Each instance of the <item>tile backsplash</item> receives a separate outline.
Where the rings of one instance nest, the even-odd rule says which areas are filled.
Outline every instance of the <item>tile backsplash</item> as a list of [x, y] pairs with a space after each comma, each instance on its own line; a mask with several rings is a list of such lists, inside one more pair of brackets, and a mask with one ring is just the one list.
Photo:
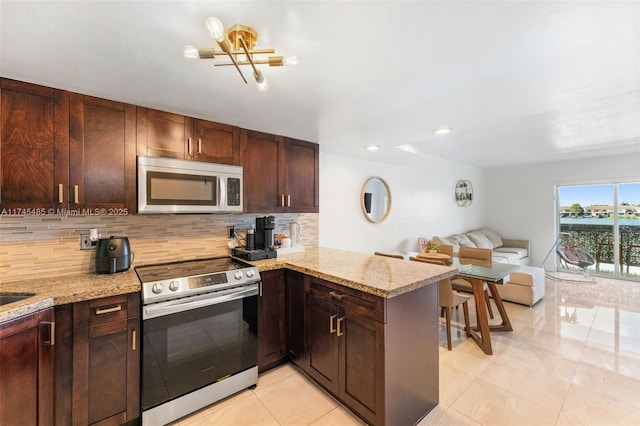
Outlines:
[[[79, 250], [79, 234], [88, 234], [90, 228], [97, 228], [103, 239], [112, 235], [128, 237], [134, 257], [132, 266], [228, 255], [230, 251], [228, 245], [228, 226], [235, 226], [237, 233], [244, 237], [245, 230], [255, 225], [255, 218], [264, 215], [256, 214], [251, 215], [223, 214], [219, 215], [140, 215], [118, 216], [4, 216], [0, 217], [0, 282], [91, 272], [95, 270], [95, 250]], [[300, 243], [306, 247], [318, 247], [318, 213], [306, 214], [276, 214], [276, 226], [274, 233], [289, 234], [289, 226], [293, 221], [300, 224]]]

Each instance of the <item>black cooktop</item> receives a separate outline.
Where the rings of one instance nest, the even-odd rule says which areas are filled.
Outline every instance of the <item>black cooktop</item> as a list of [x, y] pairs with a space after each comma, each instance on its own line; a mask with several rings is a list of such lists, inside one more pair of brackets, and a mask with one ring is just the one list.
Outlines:
[[189, 261], [184, 261], [137, 267], [135, 269], [138, 276], [142, 283], [148, 282], [152, 282], [169, 279], [184, 278], [200, 275], [211, 274], [250, 267], [250, 265], [230, 257], [218, 257], [220, 258], [201, 259]]

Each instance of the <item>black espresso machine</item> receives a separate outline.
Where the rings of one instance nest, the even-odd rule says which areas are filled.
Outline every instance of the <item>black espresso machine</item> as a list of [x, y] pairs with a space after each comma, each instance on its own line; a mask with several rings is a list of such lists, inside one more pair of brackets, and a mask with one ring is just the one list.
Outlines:
[[240, 258], [248, 260], [258, 260], [276, 258], [277, 252], [274, 247], [273, 238], [273, 231], [275, 227], [275, 216], [256, 217], [256, 224], [253, 238], [250, 238], [252, 229], [247, 231], [246, 245], [242, 247], [237, 247], [233, 249], [233, 255]]

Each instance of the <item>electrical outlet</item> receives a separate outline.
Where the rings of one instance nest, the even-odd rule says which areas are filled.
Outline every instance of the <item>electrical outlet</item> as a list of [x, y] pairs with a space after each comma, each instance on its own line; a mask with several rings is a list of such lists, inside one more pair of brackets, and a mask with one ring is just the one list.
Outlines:
[[235, 226], [229, 226], [228, 228], [229, 234], [229, 238], [235, 238], [236, 234], [235, 233]]
[[93, 241], [91, 241], [90, 236], [90, 234], [80, 234], [79, 241], [80, 250], [89, 250], [94, 248], [97, 244], [97, 242]]

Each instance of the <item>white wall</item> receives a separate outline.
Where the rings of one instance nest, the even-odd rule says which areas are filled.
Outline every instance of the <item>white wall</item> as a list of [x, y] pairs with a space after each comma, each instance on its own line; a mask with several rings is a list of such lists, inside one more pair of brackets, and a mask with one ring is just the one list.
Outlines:
[[[372, 161], [364, 161], [320, 152], [320, 192], [319, 243], [321, 247], [337, 248], [371, 254], [375, 251], [397, 251], [405, 253], [418, 250], [417, 238], [421, 236], [430, 238], [434, 235], [443, 236], [484, 226], [484, 191], [483, 170], [471, 166], [440, 160], [426, 160], [418, 165], [393, 166]], [[388, 183], [392, 196], [391, 213], [384, 222], [377, 224], [367, 221], [363, 215], [359, 198], [364, 181], [371, 176], [379, 176]], [[456, 205], [454, 198], [455, 183], [461, 179], [469, 179], [474, 187], [474, 200], [471, 206], [463, 208]], [[384, 155], [383, 151], [375, 154]]]
[[[556, 239], [556, 225], [554, 191], [556, 185], [629, 182], [640, 182], [640, 151], [637, 154], [599, 158], [498, 168], [486, 170], [485, 174], [486, 196], [486, 225], [495, 229], [502, 235], [507, 237], [529, 239], [531, 246], [531, 265], [540, 265]], [[548, 260], [546, 265], [553, 265], [552, 260]]]

